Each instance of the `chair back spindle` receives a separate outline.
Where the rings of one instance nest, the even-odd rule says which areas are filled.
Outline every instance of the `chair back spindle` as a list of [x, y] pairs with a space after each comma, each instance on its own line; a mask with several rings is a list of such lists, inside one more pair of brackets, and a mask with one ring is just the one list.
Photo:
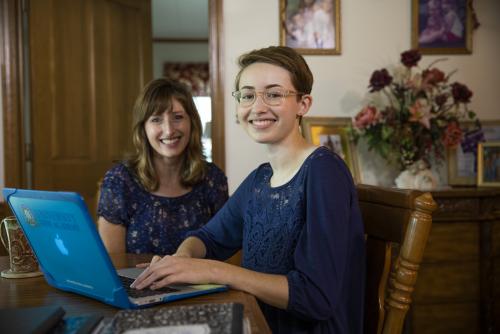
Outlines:
[[361, 184], [357, 186], [359, 201], [365, 227], [366, 241], [366, 255], [365, 318], [364, 323], [365, 333], [401, 333], [403, 328], [404, 320], [411, 303], [411, 297], [416, 281], [418, 272], [432, 224], [432, 212], [436, 209], [436, 205], [430, 193], [424, 193], [420, 191], [378, 187]]

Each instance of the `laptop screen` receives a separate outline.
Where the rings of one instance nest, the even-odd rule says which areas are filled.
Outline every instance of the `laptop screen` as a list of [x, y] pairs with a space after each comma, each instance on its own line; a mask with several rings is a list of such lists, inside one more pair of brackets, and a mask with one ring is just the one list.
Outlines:
[[98, 234], [82, 198], [77, 194], [73, 193], [18, 190], [6, 197], [23, 229], [44, 272], [49, 283], [61, 289], [67, 289], [104, 298], [113, 298], [113, 290], [121, 286], [117, 281], [111, 261]]

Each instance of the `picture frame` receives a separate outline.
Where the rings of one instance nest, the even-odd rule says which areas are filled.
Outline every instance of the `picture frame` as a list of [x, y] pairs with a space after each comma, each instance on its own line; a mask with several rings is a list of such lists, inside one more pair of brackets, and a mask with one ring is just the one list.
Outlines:
[[306, 140], [314, 145], [328, 147], [338, 154], [346, 163], [350, 170], [354, 180], [357, 184], [361, 182], [361, 177], [355, 143], [350, 139], [349, 132], [349, 127], [352, 122], [351, 118], [347, 117], [303, 117], [301, 124], [301, 130], [303, 135]]
[[291, 47], [301, 54], [306, 55], [338, 55], [341, 53], [340, 24], [340, 0], [280, 0], [280, 17], [279, 24], [281, 45]]
[[485, 186], [492, 187], [500, 187], [500, 141], [491, 142], [479, 143], [478, 147], [477, 184], [481, 187]]
[[472, 37], [473, 25], [471, 0], [412, 0], [412, 48], [417, 49], [423, 54], [468, 54], [472, 53]]
[[[449, 149], [447, 153], [448, 181], [449, 186], [475, 186], [477, 183], [477, 162], [476, 155], [472, 152], [464, 152], [460, 144], [458, 147]], [[484, 136], [483, 140], [487, 142], [496, 141], [500, 141], [500, 120], [481, 120], [482, 132]], [[474, 128], [474, 122], [461, 122], [461, 128], [466, 134]]]

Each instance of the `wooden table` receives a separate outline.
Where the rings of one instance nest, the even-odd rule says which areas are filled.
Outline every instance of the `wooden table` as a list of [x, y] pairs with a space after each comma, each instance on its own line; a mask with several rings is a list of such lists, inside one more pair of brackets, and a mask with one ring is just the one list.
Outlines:
[[[47, 284], [43, 276], [42, 277], [32, 278], [10, 279], [0, 278], [0, 308], [32, 307], [37, 306], [58, 305], [63, 307], [67, 316], [74, 316], [86, 314], [98, 314], [107, 317], [113, 316], [119, 309], [89, 298], [79, 295], [62, 291], [54, 288]], [[210, 303], [236, 302], [244, 305], [244, 311], [245, 315], [250, 321], [252, 333], [271, 333], [271, 332], [254, 296], [237, 290], [228, 290], [230, 291], [210, 294], [190, 298], [155, 306], [155, 308], [182, 305]], [[112, 256], [113, 263], [118, 268], [129, 267], [141, 262], [146, 262], [152, 257], [148, 255], [124, 254], [117, 254]], [[0, 271], [9, 268], [9, 258], [6, 256], [0, 256]]]

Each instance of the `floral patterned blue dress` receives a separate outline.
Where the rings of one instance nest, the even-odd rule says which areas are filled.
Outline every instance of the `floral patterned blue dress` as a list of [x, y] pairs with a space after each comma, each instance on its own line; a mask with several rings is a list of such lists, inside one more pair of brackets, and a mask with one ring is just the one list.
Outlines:
[[154, 195], [144, 189], [130, 169], [123, 163], [119, 163], [105, 174], [101, 188], [97, 214], [111, 223], [123, 225], [126, 229], [126, 252], [133, 253], [149, 253], [161, 255], [174, 253], [188, 232], [201, 227], [221, 208], [228, 198], [227, 176], [213, 163], [207, 163], [207, 172], [205, 177], [201, 182], [194, 186], [190, 192], [179, 197], [171, 198]]

